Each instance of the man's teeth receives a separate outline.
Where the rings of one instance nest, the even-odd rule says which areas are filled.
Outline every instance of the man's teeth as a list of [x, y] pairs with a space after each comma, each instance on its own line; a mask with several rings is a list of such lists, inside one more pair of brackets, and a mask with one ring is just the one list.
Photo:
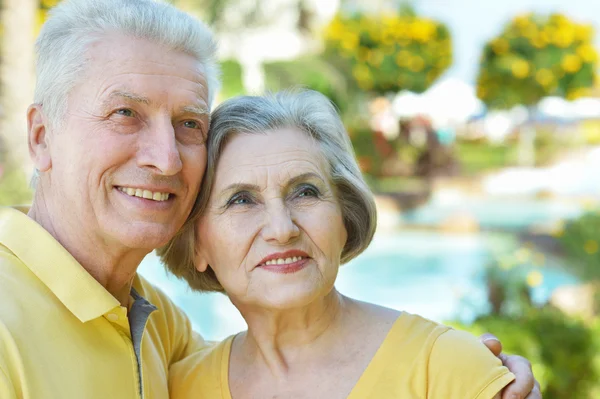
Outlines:
[[303, 259], [305, 258], [301, 257], [290, 257], [288, 258], [281, 258], [270, 260], [266, 262], [265, 261], [265, 265], [281, 265], [294, 263]]
[[139, 198], [150, 199], [156, 201], [164, 201], [169, 200], [170, 193], [152, 192], [148, 190], [137, 189], [133, 188], [119, 187], [118, 190], [130, 196], [141, 197]]

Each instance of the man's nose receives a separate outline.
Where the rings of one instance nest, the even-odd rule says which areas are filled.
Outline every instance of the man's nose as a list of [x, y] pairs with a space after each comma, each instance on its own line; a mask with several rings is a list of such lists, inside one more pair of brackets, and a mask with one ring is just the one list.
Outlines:
[[146, 130], [145, 134], [139, 136], [141, 141], [137, 158], [138, 166], [152, 169], [157, 173], [168, 176], [174, 175], [180, 172], [182, 168], [182, 163], [181, 156], [175, 134], [175, 130], [170, 120], [164, 120], [156, 123]]

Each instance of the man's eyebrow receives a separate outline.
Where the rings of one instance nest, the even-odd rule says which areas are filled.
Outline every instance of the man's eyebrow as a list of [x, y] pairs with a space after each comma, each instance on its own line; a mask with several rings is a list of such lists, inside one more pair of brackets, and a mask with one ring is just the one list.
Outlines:
[[151, 100], [146, 97], [138, 95], [137, 94], [125, 91], [113, 91], [109, 96], [110, 99], [117, 97], [120, 98], [124, 98], [130, 100], [134, 102], [141, 103], [146, 105], [150, 105], [151, 104]]
[[208, 108], [206, 107], [199, 106], [195, 105], [188, 105], [183, 107], [179, 110], [183, 113], [187, 113], [192, 114], [199, 116], [206, 116], [206, 115], [210, 116], [210, 112]]
[[[131, 92], [120, 90], [112, 92], [109, 96], [109, 100], [115, 98], [123, 98], [140, 104], [149, 105], [153, 102], [148, 98]], [[207, 107], [196, 105], [188, 105], [180, 108], [180, 113], [187, 113], [195, 115], [199, 117], [206, 116], [206, 115], [210, 116], [210, 111]]]

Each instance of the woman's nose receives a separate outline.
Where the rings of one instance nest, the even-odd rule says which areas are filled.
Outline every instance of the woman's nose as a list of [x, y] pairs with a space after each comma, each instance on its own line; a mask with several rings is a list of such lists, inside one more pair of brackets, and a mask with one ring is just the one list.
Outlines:
[[267, 241], [273, 241], [282, 244], [287, 243], [299, 236], [300, 231], [293, 217], [290, 209], [280, 202], [274, 204], [270, 204], [267, 208], [265, 225], [262, 232], [263, 238]]

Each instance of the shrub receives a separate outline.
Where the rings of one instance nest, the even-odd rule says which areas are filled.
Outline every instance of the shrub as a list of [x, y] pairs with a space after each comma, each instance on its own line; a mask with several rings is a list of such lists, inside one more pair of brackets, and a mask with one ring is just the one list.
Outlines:
[[423, 92], [450, 66], [452, 59], [451, 37], [449, 31], [445, 25], [437, 21], [417, 16], [412, 10], [405, 10], [394, 15], [388, 14], [379, 15], [365, 14], [356, 14], [348, 16], [340, 13], [333, 19], [325, 31], [326, 53], [346, 62], [351, 72], [351, 79], [362, 89], [378, 93], [395, 92], [406, 89], [417, 92]]
[[505, 27], [501, 34], [486, 44], [481, 58], [477, 86], [478, 96], [491, 108], [510, 108], [518, 104], [533, 106], [538, 103], [541, 98], [552, 95], [572, 99], [586, 95], [593, 86], [597, 65], [598, 55], [592, 42], [594, 36], [593, 27], [589, 25], [578, 23], [561, 14], [554, 14], [547, 16], [533, 14], [517, 15]]
[[600, 211], [588, 211], [579, 218], [566, 223], [563, 229], [557, 233], [558, 238], [569, 260], [568, 264], [572, 272], [583, 279], [600, 282]]
[[574, 398], [581, 399], [594, 398], [600, 387], [598, 383], [599, 378], [598, 365], [600, 358], [598, 354], [600, 330], [597, 325], [589, 326], [581, 321], [571, 318], [555, 308], [547, 307], [540, 309], [531, 308], [520, 315], [511, 316], [501, 315], [487, 316], [480, 318], [470, 326], [455, 324], [456, 328], [465, 329], [476, 335], [491, 331], [501, 339], [505, 352], [519, 354], [531, 361], [535, 376], [541, 385], [544, 399], [553, 399]]

